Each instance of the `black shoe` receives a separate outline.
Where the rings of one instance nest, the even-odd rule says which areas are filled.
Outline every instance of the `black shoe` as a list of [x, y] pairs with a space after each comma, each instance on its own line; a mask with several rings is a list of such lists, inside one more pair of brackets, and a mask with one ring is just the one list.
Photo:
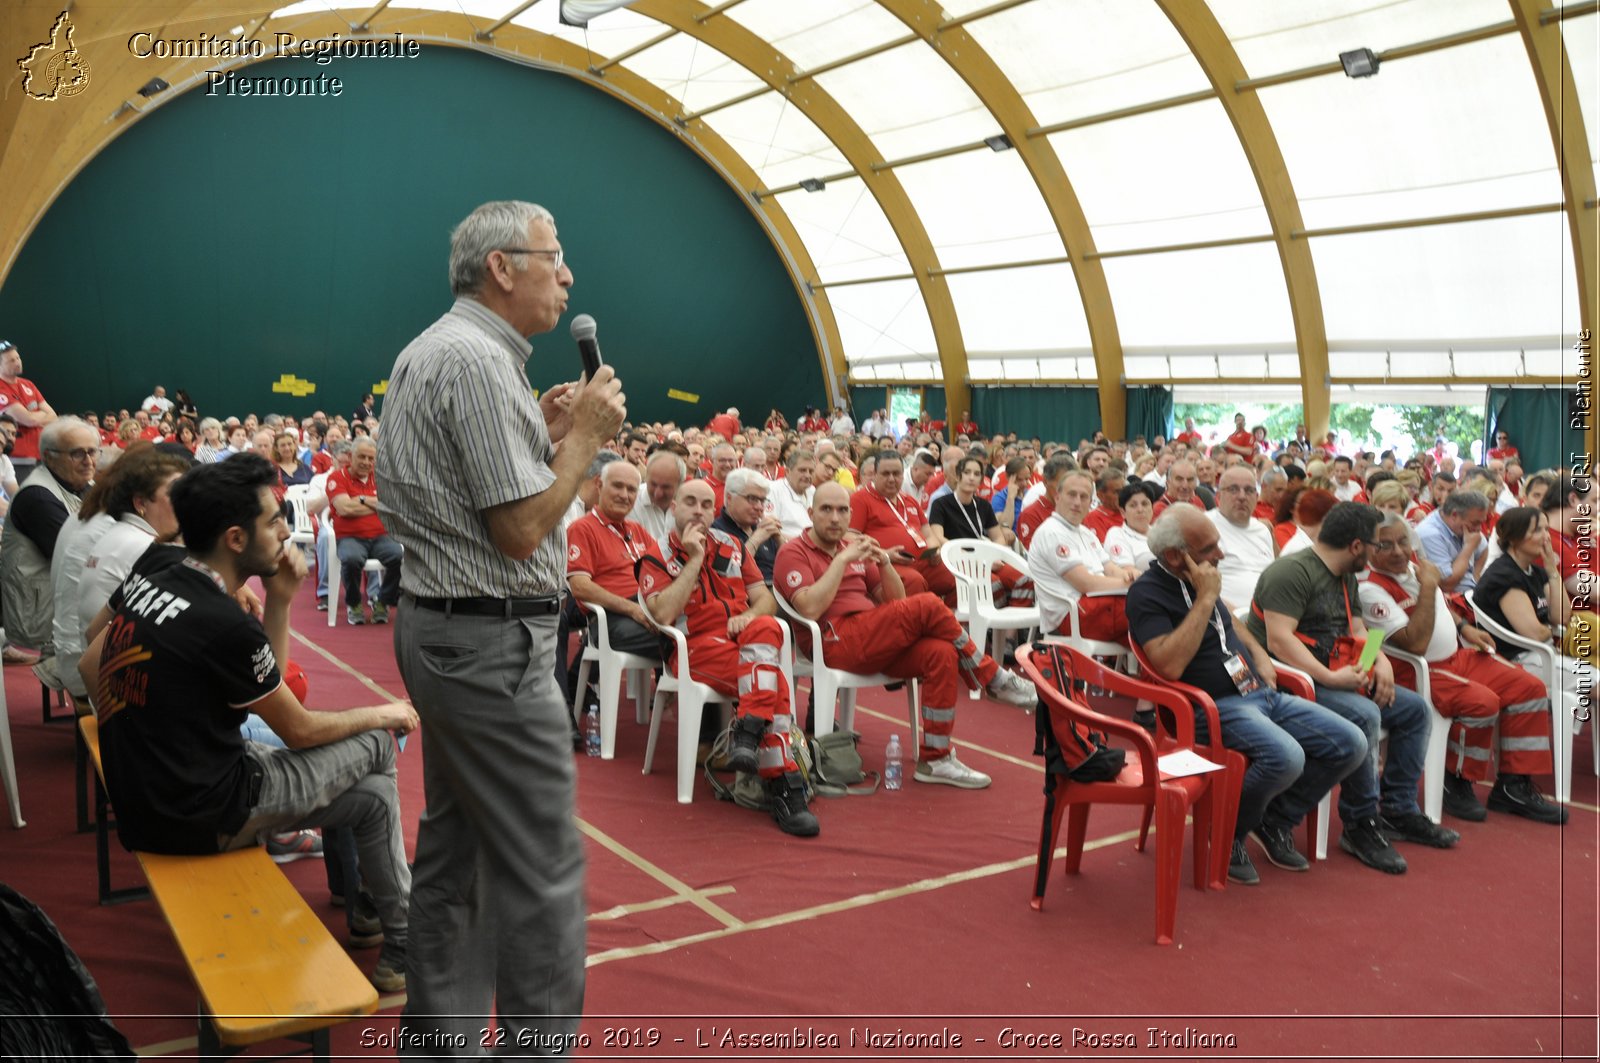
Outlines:
[[733, 725], [727, 759], [727, 768], [737, 772], [756, 772], [758, 768], [758, 745], [767, 728], [767, 721], [757, 717], [747, 715], [739, 718]]
[[359, 949], [376, 947], [384, 943], [383, 927], [377, 911], [375, 902], [370, 893], [364, 887], [357, 895], [355, 907], [347, 915], [348, 940], [350, 947]]
[[1453, 817], [1471, 822], [1483, 822], [1487, 817], [1487, 811], [1481, 802], [1477, 799], [1472, 782], [1459, 775], [1446, 773], [1443, 790], [1443, 811]]
[[1132, 722], [1155, 737], [1157, 729], [1157, 714], [1154, 708], [1147, 709], [1136, 709], [1132, 714]]
[[1263, 823], [1248, 834], [1262, 849], [1269, 862], [1280, 869], [1297, 872], [1309, 871], [1310, 867], [1308, 859], [1297, 851], [1292, 839], [1292, 833], [1288, 828], [1278, 827], [1270, 827]]
[[767, 780], [767, 789], [772, 805], [772, 813], [780, 829], [789, 834], [804, 837], [819, 835], [820, 825], [814, 814], [808, 810], [803, 780], [798, 772], [790, 772], [778, 778]]
[[1345, 825], [1339, 841], [1339, 848], [1354, 856], [1364, 864], [1389, 874], [1403, 874], [1407, 868], [1404, 858], [1392, 848], [1380, 829], [1376, 818], [1369, 817]]
[[1490, 792], [1487, 803], [1490, 810], [1515, 814], [1535, 821], [1556, 825], [1564, 825], [1568, 819], [1567, 809], [1546, 799], [1527, 775], [1501, 775]]
[[1378, 821], [1381, 831], [1388, 840], [1412, 842], [1440, 849], [1452, 848], [1461, 838], [1458, 832], [1433, 823], [1425, 814], [1419, 811], [1403, 814], [1381, 813]]
[[1234, 839], [1227, 876], [1229, 882], [1245, 885], [1259, 885], [1259, 875], [1253, 864], [1242, 839]]

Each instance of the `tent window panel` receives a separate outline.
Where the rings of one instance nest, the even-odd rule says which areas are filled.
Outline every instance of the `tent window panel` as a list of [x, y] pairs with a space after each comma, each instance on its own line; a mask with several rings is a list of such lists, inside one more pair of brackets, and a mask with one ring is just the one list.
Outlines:
[[1577, 353], [1564, 348], [1532, 348], [1525, 352], [1527, 370], [1530, 375], [1560, 377], [1575, 381], [1578, 369]]
[[1266, 355], [1222, 354], [1217, 359], [1219, 370], [1224, 377], [1254, 379], [1262, 377], [1266, 372], [1267, 364]]
[[[1600, 101], [1594, 87], [1600, 84], [1600, 15], [1584, 15], [1565, 20], [1561, 25], [1562, 36], [1577, 93], [1577, 100], [1592, 154], [1596, 153], [1600, 138]], [[1569, 100], [1564, 105], [1570, 107], [1573, 101]]]
[[1119, 331], [1124, 345], [1179, 348], [1203, 344], [1249, 344], [1283, 348], [1293, 346], [1294, 330], [1280, 261], [1275, 246], [1263, 244], [1103, 259], [1103, 266], [1116, 310]]
[[1124, 372], [1130, 380], [1157, 380], [1170, 379], [1172, 375], [1167, 357], [1162, 356], [1124, 355]]
[[[513, 24], [537, 30], [593, 51], [597, 63], [661, 35], [669, 27], [628, 8], [619, 8], [591, 20], [587, 29], [560, 24], [558, 3], [538, 3], [514, 18]], [[488, 0], [486, 6], [492, 8], [487, 21], [497, 21], [518, 4], [514, 0]], [[413, 7], [424, 6], [407, 0], [403, 0], [395, 6]], [[447, 8], [455, 0], [435, 0]], [[383, 15], [377, 20], [380, 27]]]
[[1342, 351], [1330, 352], [1329, 359], [1331, 376], [1335, 379], [1351, 377], [1380, 377], [1388, 374], [1390, 362], [1387, 352], [1381, 351]]
[[1273, 379], [1300, 379], [1303, 374], [1298, 354], [1268, 354], [1268, 376]]
[[734, 20], [768, 42], [803, 71], [908, 34], [906, 26], [876, 4], [865, 0], [806, 0], [802, 4], [791, 0], [745, 0], [719, 16]]
[[920, 40], [818, 76], [817, 84], [836, 99], [870, 137], [883, 158], [894, 159], [980, 140], [999, 131], [995, 119], [956, 72]]
[[964, 342], [969, 350], [1002, 351], [1059, 350], [1090, 346], [1089, 331], [1070, 265], [1062, 265], [953, 275], [946, 278], [959, 318]]
[[[1261, 76], [1337, 60], [1339, 53], [1365, 46], [1377, 52], [1503, 21], [1510, 16], [1503, 0], [1445, 0], [1441, 2], [1375, 3], [1371, 0], [1297, 0], [1293, 3], [1264, 4], [1257, 0], [1207, 0], [1251, 76]], [[1403, 64], [1382, 67], [1379, 78]]]
[[1318, 238], [1311, 241], [1328, 336], [1335, 341], [1556, 336], [1577, 331], [1579, 306], [1563, 214], [1546, 214], [1490, 221]]
[[1519, 37], [1511, 34], [1394, 63], [1372, 78], [1319, 77], [1263, 89], [1260, 96], [1280, 142], [1307, 228], [1315, 228], [1560, 202], [1561, 194], [1557, 165], [1535, 80]]
[[830, 290], [829, 300], [839, 327], [843, 349], [847, 361], [864, 357], [914, 354], [936, 349], [931, 324], [920, 291], [914, 281], [907, 280], [849, 286]]
[[1458, 351], [1453, 356], [1456, 375], [1470, 377], [1501, 377], [1522, 375], [1524, 369], [1521, 350], [1493, 351]]
[[828, 184], [820, 194], [799, 190], [781, 195], [780, 204], [794, 225], [825, 282], [910, 273], [911, 269], [898, 237], [877, 202], [858, 177]]
[[[1038, 378], [1049, 380], [1063, 379], [1074, 380], [1094, 380], [1097, 376], [1096, 366], [1092, 357], [1046, 357], [1038, 360]], [[1024, 381], [1035, 378], [1022, 371], [1025, 367], [1019, 366], [1019, 374], [1012, 379]]]
[[850, 169], [843, 156], [821, 130], [781, 95], [769, 93], [719, 111], [705, 119], [709, 126], [720, 136], [754, 169], [765, 186], [776, 187], [814, 177]]
[[1208, 81], [1186, 45], [1155, 4], [1108, 3], [1103, 0], [1034, 0], [1003, 12], [969, 23], [965, 27], [1021, 92], [1041, 125], [1109, 112], [1137, 104], [1207, 89]]
[[1416, 351], [1394, 352], [1390, 359], [1390, 371], [1395, 378], [1408, 377], [1423, 377], [1433, 379], [1444, 379], [1452, 376], [1451, 359], [1449, 351]]
[[1049, 138], [1061, 157], [1093, 230], [1097, 249], [1105, 251], [1266, 234], [1271, 232], [1255, 180], [1232, 126], [1219, 102], [1207, 101], [1054, 134]]
[[996, 381], [1005, 379], [1006, 362], [1002, 359], [985, 359], [973, 358], [969, 357], [969, 375], [973, 381]]
[[938, 255], [940, 266], [951, 267], [992, 264], [1064, 255], [1064, 246], [1036, 184], [1016, 151], [995, 153], [986, 149], [905, 167], [895, 172], [919, 216]]
[[713, 47], [684, 34], [678, 34], [626, 61], [627, 68], [645, 78], [680, 101], [685, 112], [691, 113], [746, 93], [763, 85], [760, 79]]

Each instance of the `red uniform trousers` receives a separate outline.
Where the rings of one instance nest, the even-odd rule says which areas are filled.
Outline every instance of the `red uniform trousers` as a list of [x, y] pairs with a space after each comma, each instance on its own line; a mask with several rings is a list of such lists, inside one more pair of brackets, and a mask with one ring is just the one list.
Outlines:
[[960, 690], [984, 688], [999, 672], [996, 663], [975, 645], [947, 607], [933, 594], [923, 593], [857, 613], [833, 623], [825, 651], [830, 666], [862, 674], [881, 673], [901, 679], [918, 678], [922, 684], [922, 738], [919, 760], [939, 759], [950, 753], [956, 703]]
[[[1078, 602], [1080, 636], [1091, 639], [1121, 644], [1126, 643], [1129, 632], [1125, 611], [1125, 596], [1119, 594], [1096, 597], [1081, 596]], [[1069, 614], [1062, 622], [1058, 633], [1071, 634], [1071, 618]]]
[[[1494, 655], [1463, 647], [1449, 658], [1430, 665], [1432, 703], [1440, 714], [1452, 720], [1448, 741], [1447, 770], [1473, 781], [1485, 781], [1492, 777], [1496, 717], [1499, 721], [1499, 772], [1509, 774], [1546, 774], [1554, 770], [1551, 749], [1551, 716], [1548, 694], [1542, 682], [1525, 670]], [[1413, 687], [1415, 677], [1409, 664], [1393, 663], [1397, 681]]]
[[991, 590], [995, 604], [999, 607], [1007, 606], [1029, 608], [1035, 604], [1035, 595], [1032, 578], [1025, 572], [1011, 565], [999, 564], [991, 572]]
[[[719, 632], [704, 633], [688, 637], [691, 678], [727, 695], [737, 697], [736, 717], [752, 716], [767, 721], [769, 728], [757, 747], [761, 776], [773, 777], [798, 768], [790, 752], [789, 735], [790, 702], [788, 689], [779, 661], [783, 635], [779, 623], [773, 616], [756, 617], [736, 638], [728, 638], [725, 628]], [[668, 667], [676, 674], [676, 655], [668, 657]], [[780, 716], [784, 721], [772, 727]]]
[[954, 608], [957, 602], [955, 577], [945, 566], [936, 553], [927, 559], [918, 558], [908, 563], [895, 563], [894, 568], [900, 576], [908, 598], [928, 591], [943, 599], [947, 607]]

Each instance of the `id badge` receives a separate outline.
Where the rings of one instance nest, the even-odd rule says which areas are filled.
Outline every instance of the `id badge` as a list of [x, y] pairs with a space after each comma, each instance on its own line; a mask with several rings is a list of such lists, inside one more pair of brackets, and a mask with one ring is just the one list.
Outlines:
[[1225, 669], [1238, 690], [1241, 696], [1246, 696], [1262, 688], [1260, 682], [1248, 666], [1240, 654], [1235, 653], [1226, 658], [1224, 665]]

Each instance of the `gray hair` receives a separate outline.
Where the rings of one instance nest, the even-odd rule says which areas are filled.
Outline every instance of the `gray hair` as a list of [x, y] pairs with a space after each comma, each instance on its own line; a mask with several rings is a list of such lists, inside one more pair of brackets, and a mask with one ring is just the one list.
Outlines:
[[1446, 497], [1440, 508], [1441, 515], [1458, 516], [1473, 512], [1488, 510], [1490, 503], [1486, 496], [1469, 489], [1455, 490]]
[[95, 432], [95, 446], [99, 445], [99, 430], [77, 416], [67, 415], [58, 418], [44, 427], [39, 438], [40, 448], [59, 452], [61, 443], [68, 434], [79, 428]]
[[680, 485], [687, 475], [687, 466], [683, 459], [675, 453], [669, 450], [662, 449], [657, 451], [646, 460], [646, 469], [664, 458], [670, 458], [674, 463]]
[[[455, 295], [470, 295], [479, 291], [487, 276], [486, 260], [489, 253], [502, 248], [523, 246], [528, 238], [528, 227], [535, 221], [547, 221], [553, 233], [556, 227], [553, 216], [543, 207], [523, 201], [494, 201], [479, 206], [452, 230], [449, 269], [451, 292]], [[518, 256], [518, 272], [527, 270], [526, 260]]]
[[1264, 486], [1278, 481], [1287, 479], [1287, 475], [1279, 466], [1272, 466], [1265, 472], [1261, 478], [1261, 485]]
[[590, 463], [586, 472], [586, 478], [597, 478], [601, 476], [606, 466], [614, 462], [623, 460], [621, 454], [609, 449], [600, 449]]
[[339, 439], [328, 445], [327, 449], [330, 456], [337, 458], [349, 452], [353, 449], [353, 443], [346, 439]]
[[765, 476], [753, 469], [740, 467], [730, 471], [725, 484], [725, 494], [733, 494], [744, 495], [752, 485], [766, 486], [768, 482]]
[[1179, 506], [1172, 506], [1157, 519], [1149, 528], [1147, 535], [1147, 546], [1151, 553], [1158, 558], [1170, 550], [1187, 551], [1187, 545]]
[[1400, 527], [1404, 533], [1403, 540], [1408, 546], [1414, 549], [1416, 545], [1416, 538], [1411, 524], [1399, 514], [1391, 511], [1383, 511], [1383, 518], [1379, 523], [1377, 531], [1385, 528]]
[[205, 433], [211, 429], [215, 429], [220, 433], [222, 426], [220, 421], [214, 417], [206, 417], [201, 420], [196, 428], [203, 438]]

